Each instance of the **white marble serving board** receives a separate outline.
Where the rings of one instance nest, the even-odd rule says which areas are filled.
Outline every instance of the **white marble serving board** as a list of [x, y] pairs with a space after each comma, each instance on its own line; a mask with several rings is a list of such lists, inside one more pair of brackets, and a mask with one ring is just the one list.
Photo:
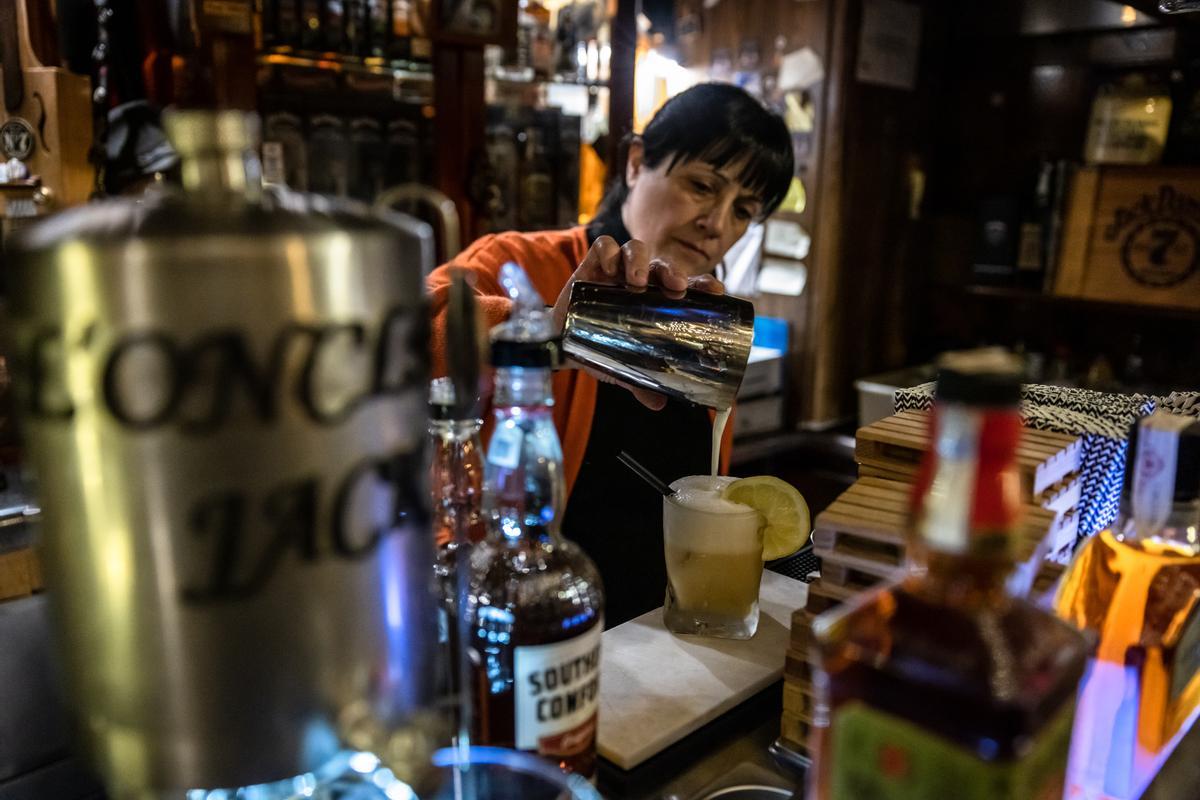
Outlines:
[[623, 769], [631, 769], [749, 698], [781, 677], [790, 636], [791, 613], [806, 603], [808, 584], [765, 570], [760, 591], [760, 622], [755, 636], [746, 641], [675, 635], [664, 629], [661, 607], [603, 633], [602, 644], [598, 749], [600, 755]]

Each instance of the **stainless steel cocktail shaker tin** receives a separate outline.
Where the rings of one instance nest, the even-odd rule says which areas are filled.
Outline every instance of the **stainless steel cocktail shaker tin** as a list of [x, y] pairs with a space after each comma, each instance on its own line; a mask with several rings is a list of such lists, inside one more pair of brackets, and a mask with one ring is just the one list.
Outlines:
[[564, 350], [573, 360], [635, 386], [711, 408], [730, 408], [745, 374], [753, 338], [754, 311], [751, 303], [737, 297], [690, 291], [682, 296], [654, 287], [635, 289], [578, 281], [572, 287], [564, 333]]

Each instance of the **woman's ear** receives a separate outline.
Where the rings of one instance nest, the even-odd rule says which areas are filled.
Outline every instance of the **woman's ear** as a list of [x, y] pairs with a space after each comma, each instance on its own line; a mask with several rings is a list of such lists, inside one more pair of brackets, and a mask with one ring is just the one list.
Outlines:
[[625, 172], [625, 182], [628, 187], [633, 187], [644, 165], [644, 145], [643, 141], [640, 137], [636, 136], [629, 141]]

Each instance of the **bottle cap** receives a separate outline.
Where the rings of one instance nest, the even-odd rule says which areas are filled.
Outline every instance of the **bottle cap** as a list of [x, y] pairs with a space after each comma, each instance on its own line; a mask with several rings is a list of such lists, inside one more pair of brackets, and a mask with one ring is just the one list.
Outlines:
[[428, 400], [430, 417], [435, 420], [450, 420], [455, 418], [456, 396], [453, 383], [449, 377], [441, 377], [431, 380]]
[[949, 352], [939, 358], [938, 363], [937, 401], [942, 402], [952, 402], [983, 406], [1016, 406], [1020, 399], [1022, 365], [1020, 359], [1001, 348], [982, 348], [973, 350]]
[[512, 261], [501, 266], [500, 282], [513, 304], [509, 319], [494, 328], [491, 334], [491, 364], [497, 368], [512, 368], [516, 367], [554, 369], [562, 364], [562, 339], [554, 335], [551, 313], [523, 269]]

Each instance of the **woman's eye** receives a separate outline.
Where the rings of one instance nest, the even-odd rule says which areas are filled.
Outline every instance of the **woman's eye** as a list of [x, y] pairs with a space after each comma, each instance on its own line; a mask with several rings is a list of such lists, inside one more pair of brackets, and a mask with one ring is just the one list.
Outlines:
[[702, 193], [707, 193], [711, 192], [711, 186], [703, 181], [691, 179], [690, 183], [695, 191]]
[[748, 221], [752, 219], [754, 215], [749, 208], [739, 206], [735, 208], [735, 214], [738, 219]]

